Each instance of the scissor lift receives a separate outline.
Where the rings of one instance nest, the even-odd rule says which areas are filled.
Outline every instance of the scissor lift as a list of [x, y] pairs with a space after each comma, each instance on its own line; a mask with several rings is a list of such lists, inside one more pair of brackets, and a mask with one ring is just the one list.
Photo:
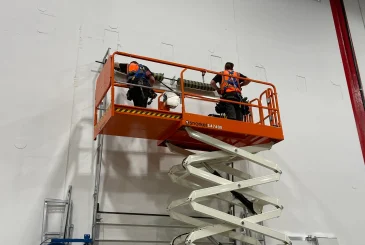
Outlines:
[[[173, 152], [181, 154], [186, 157], [182, 163], [173, 167], [168, 174], [175, 183], [194, 189], [188, 197], [180, 200], [173, 201], [168, 208], [171, 217], [198, 227], [190, 233], [174, 239], [173, 245], [181, 243], [192, 244], [197, 240], [219, 234], [237, 240], [256, 245], [260, 243], [257, 239], [240, 234], [234, 230], [240, 228], [248, 229], [291, 245], [289, 238], [283, 234], [258, 224], [266, 220], [279, 217], [283, 208], [278, 199], [270, 197], [252, 188], [256, 186], [278, 181], [282, 173], [277, 164], [254, 154], [261, 151], [270, 149], [272, 145], [284, 139], [281, 123], [276, 90], [275, 86], [269, 83], [250, 79], [254, 83], [261, 84], [268, 87], [259, 96], [248, 103], [230, 102], [249, 106], [251, 113], [242, 121], [229, 120], [224, 118], [206, 116], [186, 111], [186, 99], [192, 99], [211, 102], [226, 101], [219, 98], [206, 96], [184, 88], [184, 71], [191, 70], [203, 73], [222, 74], [209, 70], [142, 56], [121, 52], [115, 52], [104, 61], [104, 65], [97, 80], [95, 96], [94, 135], [95, 139], [99, 134], [149, 139], [155, 140], [159, 146], [166, 146]], [[179, 89], [178, 93], [181, 97], [181, 112], [174, 112], [166, 109], [159, 105], [157, 109], [129, 106], [115, 103], [116, 87], [128, 88], [125, 76], [119, 76], [114, 69], [114, 59], [118, 55], [181, 68]], [[252, 216], [243, 219], [204, 205], [202, 201], [214, 198], [224, 200], [234, 205], [245, 207], [236, 195], [242, 195], [250, 197], [253, 210]], [[236, 168], [232, 168], [227, 164], [245, 159], [273, 171], [273, 174], [259, 177], [253, 177]], [[210, 217], [217, 222], [207, 223], [206, 219], [200, 220], [181, 213], [177, 209], [182, 206], [189, 206], [195, 211]], [[220, 176], [219, 171], [233, 175], [237, 181], [233, 182]], [[208, 187], [191, 179], [189, 176], [194, 176], [208, 183]], [[272, 210], [263, 212], [263, 206], [271, 206]], [[99, 110], [102, 103], [108, 107], [103, 111]], [[158, 93], [162, 93], [166, 90], [153, 88]], [[103, 113], [102, 117], [97, 113]]]

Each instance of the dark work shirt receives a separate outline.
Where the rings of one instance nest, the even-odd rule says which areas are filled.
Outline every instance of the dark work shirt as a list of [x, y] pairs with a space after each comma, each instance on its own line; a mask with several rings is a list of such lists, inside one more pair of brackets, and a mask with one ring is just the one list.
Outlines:
[[[214, 82], [217, 83], [221, 84], [222, 79], [222, 75], [216, 75], [212, 80], [216, 81]], [[248, 77], [240, 73], [238, 73], [241, 78], [246, 78]], [[239, 83], [245, 82], [243, 80], [239, 80]]]
[[127, 70], [128, 64], [124, 63], [119, 63], [120, 72], [127, 74]]

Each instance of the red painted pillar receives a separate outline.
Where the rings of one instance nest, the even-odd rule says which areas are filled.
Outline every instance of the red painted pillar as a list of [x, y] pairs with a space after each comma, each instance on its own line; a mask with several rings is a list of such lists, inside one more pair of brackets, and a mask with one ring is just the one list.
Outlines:
[[365, 103], [361, 79], [357, 64], [356, 57], [352, 41], [349, 27], [344, 5], [343, 0], [330, 0], [331, 7], [339, 45], [341, 55], [349, 92], [356, 124], [358, 133], [363, 156], [365, 164]]

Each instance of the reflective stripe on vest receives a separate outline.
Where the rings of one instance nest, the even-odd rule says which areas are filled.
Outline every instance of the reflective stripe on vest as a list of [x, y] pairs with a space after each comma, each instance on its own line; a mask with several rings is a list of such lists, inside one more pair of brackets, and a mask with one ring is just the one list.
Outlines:
[[223, 73], [221, 85], [221, 90], [223, 93], [236, 92], [240, 93], [241, 91], [238, 79], [233, 77], [229, 77], [228, 75], [231, 75], [239, 77], [238, 73], [231, 70], [225, 70]]

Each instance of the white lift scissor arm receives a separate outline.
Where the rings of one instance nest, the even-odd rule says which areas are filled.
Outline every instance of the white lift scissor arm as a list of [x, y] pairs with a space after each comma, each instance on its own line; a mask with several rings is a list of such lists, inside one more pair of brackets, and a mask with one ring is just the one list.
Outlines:
[[[253, 187], [260, 185], [278, 181], [282, 172], [278, 165], [254, 153], [270, 149], [272, 145], [251, 146], [238, 148], [187, 127], [186, 130], [191, 138], [220, 149], [220, 151], [200, 153], [196, 154], [168, 143], [169, 150], [186, 156], [181, 165], [177, 165], [172, 167], [169, 173], [172, 180], [176, 183], [189, 188], [193, 189], [190, 195], [186, 198], [173, 201], [168, 207], [169, 214], [172, 218], [198, 227], [186, 235], [177, 237], [173, 242], [173, 245], [182, 244], [193, 244], [197, 240], [210, 237], [218, 234], [224, 236], [250, 244], [257, 245], [261, 245], [260, 241], [252, 237], [247, 236], [235, 231], [238, 228], [244, 228], [281, 241], [285, 244], [291, 244], [290, 239], [284, 234], [280, 232], [258, 224], [259, 223], [280, 216], [283, 208], [278, 199], [266, 195], [253, 189]], [[251, 197], [252, 206], [254, 214], [251, 216], [243, 219], [204, 205], [202, 202], [210, 199], [217, 198], [239, 206], [246, 207], [237, 197], [242, 195]], [[247, 160], [273, 171], [273, 173], [268, 175], [255, 178], [240, 170], [227, 166], [228, 163], [234, 162], [240, 160]], [[176, 210], [183, 206], [189, 206], [195, 211], [215, 219], [214, 223], [209, 222], [180, 213]], [[233, 182], [220, 176], [216, 170], [233, 175], [238, 181]], [[188, 177], [193, 176], [210, 183], [210, 187], [205, 187]], [[272, 206], [270, 211], [263, 211], [263, 206]]]

